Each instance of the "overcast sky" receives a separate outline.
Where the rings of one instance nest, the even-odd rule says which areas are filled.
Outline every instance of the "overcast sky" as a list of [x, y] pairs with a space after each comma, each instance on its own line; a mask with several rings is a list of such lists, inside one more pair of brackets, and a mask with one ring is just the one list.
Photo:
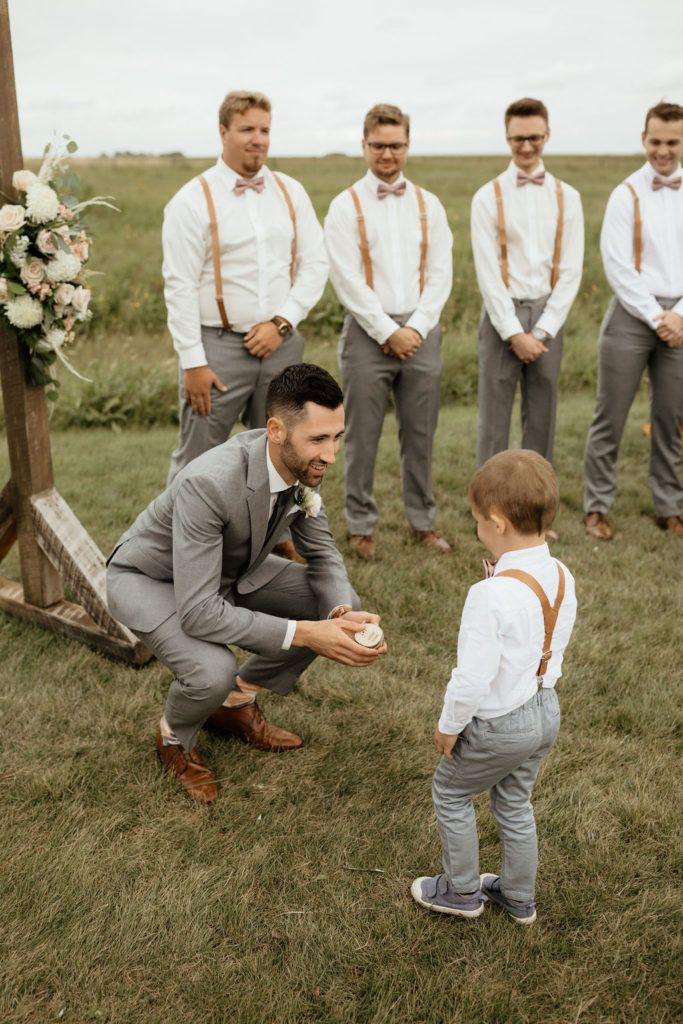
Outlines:
[[523, 95], [539, 96], [548, 105], [553, 133], [549, 152], [630, 153], [638, 150], [643, 114], [663, 97], [683, 104], [682, 0], [417, 0], [376, 3], [371, 0], [281, 0], [59, 0], [9, 0], [17, 89], [24, 155], [37, 155], [55, 131], [76, 138], [82, 156], [125, 151], [206, 155], [217, 152], [217, 107], [227, 90], [247, 88], [265, 91], [273, 101], [273, 154], [278, 155], [320, 155], [331, 152], [358, 153], [363, 115], [376, 102], [395, 102], [412, 115], [412, 152], [454, 154], [503, 152], [502, 112], [507, 104]]

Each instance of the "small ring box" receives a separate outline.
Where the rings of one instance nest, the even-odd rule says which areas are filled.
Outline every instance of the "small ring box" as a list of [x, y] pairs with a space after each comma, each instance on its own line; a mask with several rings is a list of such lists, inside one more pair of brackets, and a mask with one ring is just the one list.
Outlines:
[[362, 630], [354, 635], [355, 641], [359, 644], [367, 648], [375, 649], [380, 647], [384, 642], [384, 634], [380, 626], [374, 623], [369, 622], [364, 625]]

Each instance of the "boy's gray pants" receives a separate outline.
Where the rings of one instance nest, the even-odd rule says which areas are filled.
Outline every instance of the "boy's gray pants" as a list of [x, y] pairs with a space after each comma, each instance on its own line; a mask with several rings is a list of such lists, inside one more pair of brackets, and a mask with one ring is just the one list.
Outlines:
[[534, 899], [538, 855], [535, 820], [530, 799], [542, 759], [548, 753], [558, 734], [560, 722], [559, 702], [554, 687], [540, 690], [522, 706], [505, 715], [491, 719], [474, 718], [464, 729], [454, 748], [453, 761], [443, 756], [434, 775], [432, 792], [443, 849], [443, 868], [455, 892], [466, 894], [478, 890], [480, 885], [479, 844], [472, 797], [489, 789], [492, 810], [502, 848], [501, 889], [508, 898], [528, 902]]

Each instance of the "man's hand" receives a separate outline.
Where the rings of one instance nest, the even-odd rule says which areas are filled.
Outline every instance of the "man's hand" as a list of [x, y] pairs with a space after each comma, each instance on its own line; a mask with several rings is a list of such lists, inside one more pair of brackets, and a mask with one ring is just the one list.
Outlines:
[[434, 733], [433, 738], [437, 752], [453, 761], [453, 756], [452, 752], [459, 737], [458, 735], [453, 735], [441, 733], [437, 728]]
[[348, 612], [336, 619], [319, 621], [309, 621], [303, 620], [298, 622], [292, 645], [296, 647], [307, 647], [324, 657], [352, 667], [366, 667], [375, 663], [378, 657], [387, 651], [386, 643], [376, 649], [368, 649], [357, 643], [354, 638], [354, 634], [360, 631], [360, 625], [365, 622], [379, 622], [379, 616], [360, 611]]
[[184, 370], [184, 393], [185, 401], [190, 403], [195, 414], [202, 416], [208, 416], [211, 411], [211, 388], [216, 387], [219, 391], [224, 392], [228, 389], [211, 369], [208, 365], [206, 365]]
[[413, 329], [408, 327], [401, 327], [394, 332], [387, 340], [383, 348], [384, 354], [394, 356], [402, 360], [410, 358], [416, 353], [422, 343], [422, 339], [419, 333]]
[[548, 350], [545, 344], [537, 339], [530, 333], [523, 332], [514, 335], [509, 338], [509, 345], [511, 350], [517, 357], [521, 361], [526, 364], [532, 363]]
[[656, 330], [657, 335], [670, 347], [680, 347], [683, 343], [683, 317], [671, 310], [667, 310], [657, 315], [655, 319], [660, 321], [659, 325]]
[[270, 321], [265, 321], [254, 325], [245, 336], [244, 346], [253, 357], [266, 358], [273, 354], [281, 346], [283, 340], [275, 324]]

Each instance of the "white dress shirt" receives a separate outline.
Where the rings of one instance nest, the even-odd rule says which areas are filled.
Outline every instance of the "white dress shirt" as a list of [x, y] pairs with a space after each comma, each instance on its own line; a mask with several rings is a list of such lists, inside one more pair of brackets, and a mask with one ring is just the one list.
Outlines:
[[[502, 194], [508, 250], [509, 290], [502, 280], [496, 198], [493, 183], [489, 182], [480, 188], [473, 197], [471, 209], [471, 235], [476, 274], [485, 307], [495, 330], [504, 340], [524, 331], [516, 314], [513, 299], [535, 300], [548, 295], [548, 301], [536, 326], [554, 338], [563, 325], [578, 291], [582, 273], [584, 246], [584, 225], [580, 196], [577, 190], [563, 182], [564, 222], [558, 281], [551, 292], [551, 278], [558, 214], [555, 178], [546, 170], [543, 184], [517, 185], [517, 167], [512, 161], [505, 172], [498, 176]], [[542, 162], [531, 174], [537, 174], [544, 170]]]
[[[354, 184], [363, 211], [373, 272], [374, 289], [367, 286], [362, 260], [357, 216], [351, 195], [346, 189], [332, 201], [324, 224], [325, 236], [330, 264], [330, 279], [341, 302], [370, 337], [382, 345], [399, 327], [390, 314], [410, 317], [405, 325], [413, 328], [424, 338], [437, 324], [452, 287], [452, 237], [443, 206], [433, 193], [422, 190], [427, 218], [428, 244], [425, 271], [425, 288], [420, 296], [420, 258], [422, 235], [415, 186], [408, 181], [404, 195], [390, 194], [380, 201], [377, 192], [380, 180], [369, 170], [365, 177]], [[405, 180], [402, 174], [393, 185]]]
[[[255, 324], [279, 314], [296, 327], [321, 297], [327, 277], [327, 262], [322, 231], [303, 185], [286, 175], [281, 175], [296, 212], [298, 243], [294, 285], [290, 279], [291, 251], [293, 227], [285, 199], [271, 172], [264, 166], [259, 173], [266, 181], [262, 193], [249, 189], [239, 196], [233, 191], [238, 175], [219, 157], [215, 165], [204, 172], [215, 205], [218, 228], [224, 300], [229, 322], [236, 332], [246, 332]], [[164, 291], [168, 314], [168, 326], [183, 369], [207, 364], [199, 326], [222, 327], [215, 291], [208, 209], [200, 183], [196, 177], [181, 188], [165, 207], [162, 234]]]
[[[488, 719], [506, 714], [525, 703], [537, 690], [537, 672], [544, 645], [544, 621], [540, 601], [531, 588], [514, 578], [496, 578], [507, 569], [519, 569], [534, 577], [542, 587], [552, 605], [557, 597], [558, 579], [556, 560], [550, 556], [546, 543], [536, 547], [504, 553], [496, 564], [493, 578], [476, 583], [470, 588], [463, 610], [458, 640], [457, 666], [453, 671], [447, 687], [439, 727], [441, 733], [458, 735], [473, 717]], [[575, 579], [563, 564], [565, 576], [565, 593], [552, 639], [552, 655], [543, 678], [544, 688], [554, 687], [561, 674], [564, 651], [569, 640], [576, 616]]]
[[[652, 184], [655, 172], [649, 162], [625, 179], [634, 187], [639, 199], [642, 224], [642, 252], [641, 273], [636, 272], [634, 260], [634, 198], [623, 182], [612, 192], [606, 208], [601, 235], [601, 253], [607, 279], [619, 302], [631, 314], [655, 329], [660, 324], [654, 317], [663, 310], [656, 297], [682, 299], [672, 308], [683, 316], [683, 201], [683, 186], [677, 190], [666, 187], [653, 191]], [[680, 167], [669, 177], [679, 177], [682, 172]]]
[[[283, 491], [298, 485], [298, 481], [293, 485], [286, 482], [277, 471], [273, 463], [268, 448], [266, 444], [266, 459], [269, 483], [270, 496], [269, 513], [269, 519], [272, 514], [279, 494]], [[282, 650], [289, 650], [296, 631], [296, 620], [288, 620], [287, 630], [282, 645]]]

